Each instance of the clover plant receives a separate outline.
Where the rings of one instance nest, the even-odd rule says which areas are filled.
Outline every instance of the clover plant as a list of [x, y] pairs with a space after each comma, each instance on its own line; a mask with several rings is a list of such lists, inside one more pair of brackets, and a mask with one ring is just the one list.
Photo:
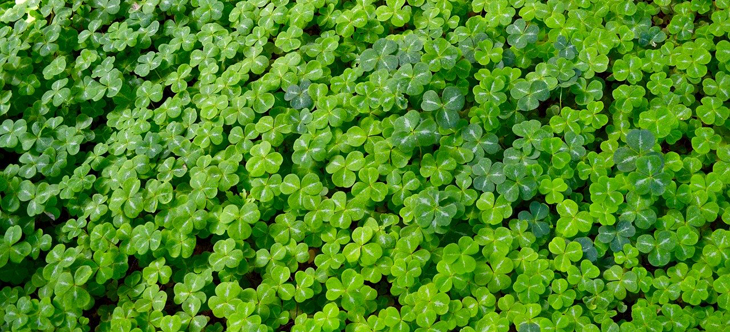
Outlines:
[[726, 331], [730, 322], [730, 165], [730, 0], [625, 0], [240, 0], [20, 0], [0, 2], [0, 331], [133, 332], [275, 332], [521, 332]]

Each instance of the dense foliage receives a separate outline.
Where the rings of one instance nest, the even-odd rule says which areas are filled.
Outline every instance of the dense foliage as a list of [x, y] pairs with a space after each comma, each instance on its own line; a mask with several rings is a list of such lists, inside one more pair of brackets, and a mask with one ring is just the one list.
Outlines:
[[270, 331], [326, 332], [515, 331], [723, 331], [730, 325], [730, 120], [730, 0], [545, 0], [299, 0], [14, 0], [0, 6], [0, 330], [85, 332]]

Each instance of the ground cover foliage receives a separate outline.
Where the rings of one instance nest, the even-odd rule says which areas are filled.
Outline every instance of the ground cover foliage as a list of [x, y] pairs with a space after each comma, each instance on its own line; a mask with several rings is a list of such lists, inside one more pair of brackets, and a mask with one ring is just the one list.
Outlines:
[[366, 332], [475, 331], [724, 331], [730, 324], [730, 200], [730, 152], [728, 124], [730, 91], [730, 1], [528, 0], [389, 0], [383, 1], [289, 0], [18, 0], [0, 3], [0, 329], [4, 331], [118, 331], [122, 332], [231, 331]]

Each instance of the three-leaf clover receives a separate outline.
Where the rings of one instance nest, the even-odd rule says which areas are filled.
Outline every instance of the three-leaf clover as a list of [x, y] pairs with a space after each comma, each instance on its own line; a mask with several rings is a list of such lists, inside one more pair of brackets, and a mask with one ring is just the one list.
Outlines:
[[562, 202], [557, 205], [557, 210], [560, 216], [557, 223], [556, 228], [557, 232], [568, 238], [575, 236], [580, 232], [588, 232], [592, 226], [593, 220], [589, 213], [585, 211], [580, 211], [577, 203], [569, 199]]
[[380, 39], [374, 43], [372, 48], [364, 51], [360, 56], [360, 63], [364, 71], [368, 71], [384, 69], [390, 71], [397, 69], [398, 65], [398, 58], [394, 53], [397, 51], [398, 47], [397, 43], [391, 40], [385, 39]]
[[553, 204], [558, 203], [562, 201], [564, 197], [562, 193], [568, 189], [568, 186], [562, 178], [555, 179], [545, 179], [541, 181], [539, 189], [541, 194], [546, 195], [545, 199], [548, 204]]
[[252, 177], [260, 177], [267, 173], [272, 174], [276, 173], [283, 161], [283, 157], [277, 152], [271, 152], [272, 146], [268, 141], [264, 141], [252, 147], [250, 152], [252, 157], [246, 161], [246, 169]]
[[625, 172], [633, 171], [636, 167], [637, 161], [639, 157], [646, 155], [651, 152], [656, 142], [654, 135], [649, 130], [635, 130], [630, 130], [626, 137], [628, 147], [621, 147], [616, 150], [613, 156], [614, 163], [615, 163], [620, 171]]
[[566, 272], [573, 262], [578, 262], [582, 257], [582, 247], [580, 243], [576, 242], [566, 242], [566, 240], [560, 237], [556, 237], [550, 242], [548, 247], [551, 253], [555, 254], [554, 263], [556, 268], [560, 271]]
[[610, 247], [613, 252], [618, 252], [624, 249], [624, 245], [631, 243], [630, 238], [634, 236], [636, 232], [635, 227], [628, 221], [620, 221], [614, 226], [609, 225], [600, 227], [598, 237], [597, 235], [596, 240], [603, 243], [610, 244]]
[[479, 250], [479, 245], [470, 238], [468, 237], [463, 237], [459, 239], [458, 244], [454, 243], [448, 245], [444, 248], [443, 259], [458, 273], [469, 273], [475, 270], [476, 266], [476, 260], [471, 255], [476, 254]]
[[520, 18], [513, 23], [506, 27], [506, 31], [509, 35], [507, 41], [513, 46], [518, 49], [525, 48], [528, 44], [532, 44], [536, 42], [538, 38], [539, 28], [537, 25], [533, 24], [528, 25], [526, 21]]
[[463, 109], [465, 102], [465, 97], [459, 88], [450, 86], [444, 89], [440, 98], [435, 91], [431, 90], [425, 92], [421, 104], [421, 108], [425, 111], [430, 112], [437, 111], [436, 116], [436, 121], [440, 127], [447, 129], [454, 127], [460, 118], [458, 112]]
[[214, 252], [210, 255], [208, 260], [211, 266], [214, 271], [222, 271], [225, 267], [230, 268], [234, 268], [238, 266], [243, 257], [243, 253], [240, 249], [236, 249], [235, 239], [220, 240], [214, 244]]
[[648, 255], [648, 259], [650, 264], [658, 267], [667, 265], [671, 259], [671, 254], [678, 242], [676, 233], [669, 231], [657, 231], [653, 236], [650, 234], [645, 234], [638, 237], [636, 245], [637, 249], [641, 252]]
[[625, 272], [619, 265], [614, 265], [605, 271], [604, 271], [603, 275], [607, 282], [606, 285], [607, 289], [612, 292], [617, 299], [624, 299], [626, 296], [626, 290], [633, 293], [638, 291], [639, 287], [638, 279], [636, 273], [632, 271]]
[[450, 194], [431, 187], [423, 191], [418, 195], [414, 211], [416, 223], [428, 233], [445, 233], [452, 220], [458, 214], [458, 200]]
[[537, 108], [540, 102], [547, 100], [550, 96], [550, 92], [547, 85], [544, 81], [536, 80], [531, 82], [525, 81], [518, 81], [510, 91], [512, 98], [516, 99], [518, 108], [524, 111], [529, 111]]
[[658, 155], [649, 155], [647, 156], [641, 157], [636, 160], [636, 171], [629, 174], [628, 180], [634, 185], [634, 188], [638, 194], [643, 195], [650, 193], [655, 196], [659, 196], [663, 194], [672, 177], [669, 173], [663, 171], [663, 159]]

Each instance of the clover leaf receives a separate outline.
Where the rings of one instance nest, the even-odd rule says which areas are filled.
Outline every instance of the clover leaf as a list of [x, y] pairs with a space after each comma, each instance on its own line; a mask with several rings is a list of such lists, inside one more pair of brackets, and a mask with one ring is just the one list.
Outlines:
[[642, 253], [649, 254], [648, 257], [650, 263], [654, 266], [664, 266], [670, 262], [672, 250], [677, 246], [677, 238], [675, 233], [667, 231], [658, 231], [655, 235], [645, 234], [638, 237], [636, 246]]
[[522, 19], [518, 19], [513, 23], [507, 26], [506, 31], [509, 35], [508, 38], [508, 42], [516, 48], [519, 49], [525, 48], [528, 44], [532, 44], [536, 42], [538, 38], [539, 27], [535, 25], [530, 25], [528, 26], [526, 21]]
[[614, 152], [613, 159], [619, 170], [623, 172], [629, 172], [635, 170], [638, 158], [651, 152], [656, 142], [656, 140], [653, 134], [647, 130], [632, 130], [626, 135], [626, 139], [628, 147], [621, 147]]
[[512, 98], [518, 100], [518, 109], [525, 111], [529, 111], [537, 108], [540, 102], [547, 100], [550, 96], [550, 92], [546, 83], [542, 81], [535, 81], [529, 82], [525, 81], [521, 81], [516, 83], [510, 91]]

